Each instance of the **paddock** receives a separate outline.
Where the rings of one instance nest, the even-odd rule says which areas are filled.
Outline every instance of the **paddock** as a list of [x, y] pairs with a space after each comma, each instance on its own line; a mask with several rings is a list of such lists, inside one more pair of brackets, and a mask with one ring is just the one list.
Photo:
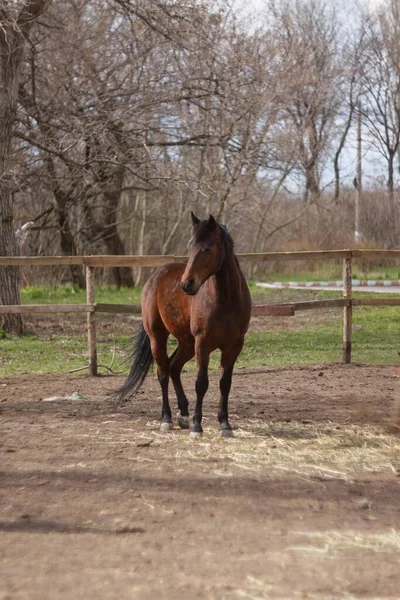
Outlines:
[[[263, 316], [252, 319], [251, 328], [264, 330], [266, 318], [276, 322], [276, 332], [324, 318], [322, 308], [343, 312], [343, 363], [308, 366], [236, 368], [234, 375], [230, 403], [234, 439], [221, 439], [217, 430], [218, 374], [212, 371], [204, 406], [204, 438], [194, 440], [177, 427], [170, 433], [159, 433], [161, 393], [156, 377], [150, 374], [137, 397], [117, 410], [107, 393], [123, 383], [123, 375], [92, 377], [97, 371], [96, 343], [103, 343], [117, 326], [134, 329], [136, 307], [95, 304], [92, 261], [104, 263], [105, 257], [87, 259], [88, 294], [86, 305], [74, 305], [72, 318], [62, 320], [54, 313], [70, 311], [71, 306], [2, 307], [2, 311], [32, 313], [27, 325], [50, 341], [60, 328], [67, 340], [84, 328], [87, 315], [88, 352], [80, 357], [84, 363], [89, 357], [89, 376], [65, 371], [64, 375], [21, 375], [0, 380], [0, 409], [2, 461], [0, 519], [0, 600], [86, 599], [91, 598], [156, 600], [306, 598], [319, 600], [375, 598], [381, 600], [398, 598], [400, 549], [400, 459], [398, 370], [395, 365], [373, 366], [351, 364], [352, 310], [360, 305], [397, 305], [400, 299], [354, 299], [351, 288], [351, 251], [338, 251], [323, 257], [343, 259], [343, 298], [253, 308], [253, 315], [281, 313], [280, 319]], [[183, 380], [193, 410], [194, 371], [187, 370]], [[16, 264], [54, 264], [54, 258], [15, 258]], [[94, 313], [111, 312], [114, 321], [100, 315]], [[282, 259], [293, 260], [292, 252]]]
[[[395, 366], [334, 365], [307, 367], [238, 369], [234, 377], [230, 402], [235, 439], [220, 439], [217, 428], [218, 374], [210, 375], [210, 388], [205, 401], [204, 438], [190, 441], [187, 431], [159, 432], [160, 391], [155, 376], [149, 376], [137, 397], [116, 412], [106, 392], [122, 382], [123, 377], [53, 376], [23, 376], [1, 380], [0, 391], [2, 434], [2, 496], [0, 524], [0, 598], [7, 599], [79, 598], [152, 599], [318, 598], [398, 598], [400, 548], [399, 439], [392, 425], [397, 383]], [[82, 399], [46, 401], [50, 397], [79, 391]], [[183, 374], [191, 405], [194, 373]]]

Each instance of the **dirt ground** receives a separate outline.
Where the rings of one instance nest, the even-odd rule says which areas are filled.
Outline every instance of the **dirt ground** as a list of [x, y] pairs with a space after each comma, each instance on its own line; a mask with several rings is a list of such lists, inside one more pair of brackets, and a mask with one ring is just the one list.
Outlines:
[[[394, 367], [332, 366], [327, 367], [238, 370], [234, 378], [231, 400], [231, 420], [235, 427], [235, 439], [220, 439], [216, 423], [218, 376], [212, 376], [205, 404], [205, 436], [200, 440], [190, 440], [187, 431], [159, 432], [160, 392], [154, 376], [149, 376], [141, 392], [131, 403], [116, 411], [106, 392], [122, 383], [122, 377], [27, 376], [0, 381], [1, 466], [0, 545], [0, 600], [39, 599], [135, 599], [146, 600], [306, 598], [315, 599], [400, 598], [400, 439], [388, 422], [393, 414], [398, 382]], [[76, 391], [85, 397], [78, 400], [45, 400], [53, 395], [70, 395]], [[193, 399], [193, 373], [186, 373], [183, 380], [189, 396]]]

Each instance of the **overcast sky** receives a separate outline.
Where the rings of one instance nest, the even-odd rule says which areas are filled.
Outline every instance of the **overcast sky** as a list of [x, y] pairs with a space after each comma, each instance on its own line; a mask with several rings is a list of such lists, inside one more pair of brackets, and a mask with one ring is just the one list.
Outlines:
[[[337, 8], [344, 11], [347, 15], [348, 14], [357, 10], [357, 6], [362, 6], [366, 8], [373, 9], [385, 0], [329, 0], [334, 3]], [[266, 0], [235, 0], [235, 4], [239, 7], [247, 12], [256, 11], [262, 10], [262, 9], [266, 2]]]

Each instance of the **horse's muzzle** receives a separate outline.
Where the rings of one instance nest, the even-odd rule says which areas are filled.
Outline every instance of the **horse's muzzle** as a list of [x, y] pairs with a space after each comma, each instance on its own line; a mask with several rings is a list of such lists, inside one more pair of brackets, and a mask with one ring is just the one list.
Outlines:
[[199, 287], [195, 286], [195, 282], [193, 279], [189, 279], [185, 281], [186, 282], [181, 281], [180, 287], [186, 294], [190, 295], [194, 295], [198, 292], [198, 288]]

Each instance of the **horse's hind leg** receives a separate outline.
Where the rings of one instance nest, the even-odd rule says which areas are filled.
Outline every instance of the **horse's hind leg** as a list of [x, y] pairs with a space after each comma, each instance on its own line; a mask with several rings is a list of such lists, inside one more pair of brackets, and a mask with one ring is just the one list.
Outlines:
[[243, 341], [241, 341], [228, 351], [222, 351], [221, 356], [221, 362], [222, 374], [220, 380], [220, 401], [218, 414], [218, 418], [220, 425], [220, 434], [224, 437], [233, 437], [232, 429], [228, 419], [228, 401], [229, 393], [231, 388], [232, 376], [234, 365], [240, 353], [243, 346]]
[[184, 365], [187, 362], [194, 356], [194, 345], [189, 346], [179, 343], [179, 346], [170, 358], [170, 374], [174, 387], [176, 393], [179, 411], [178, 416], [178, 424], [183, 429], [189, 429], [189, 419], [188, 400], [184, 392], [181, 380], [181, 372]]
[[162, 328], [158, 328], [155, 330], [151, 331], [149, 335], [151, 343], [151, 348], [154, 359], [157, 365], [157, 374], [162, 392], [162, 404], [161, 431], [169, 431], [173, 429], [172, 416], [168, 395], [169, 373], [169, 361], [167, 351], [167, 342], [169, 334], [167, 330]]

